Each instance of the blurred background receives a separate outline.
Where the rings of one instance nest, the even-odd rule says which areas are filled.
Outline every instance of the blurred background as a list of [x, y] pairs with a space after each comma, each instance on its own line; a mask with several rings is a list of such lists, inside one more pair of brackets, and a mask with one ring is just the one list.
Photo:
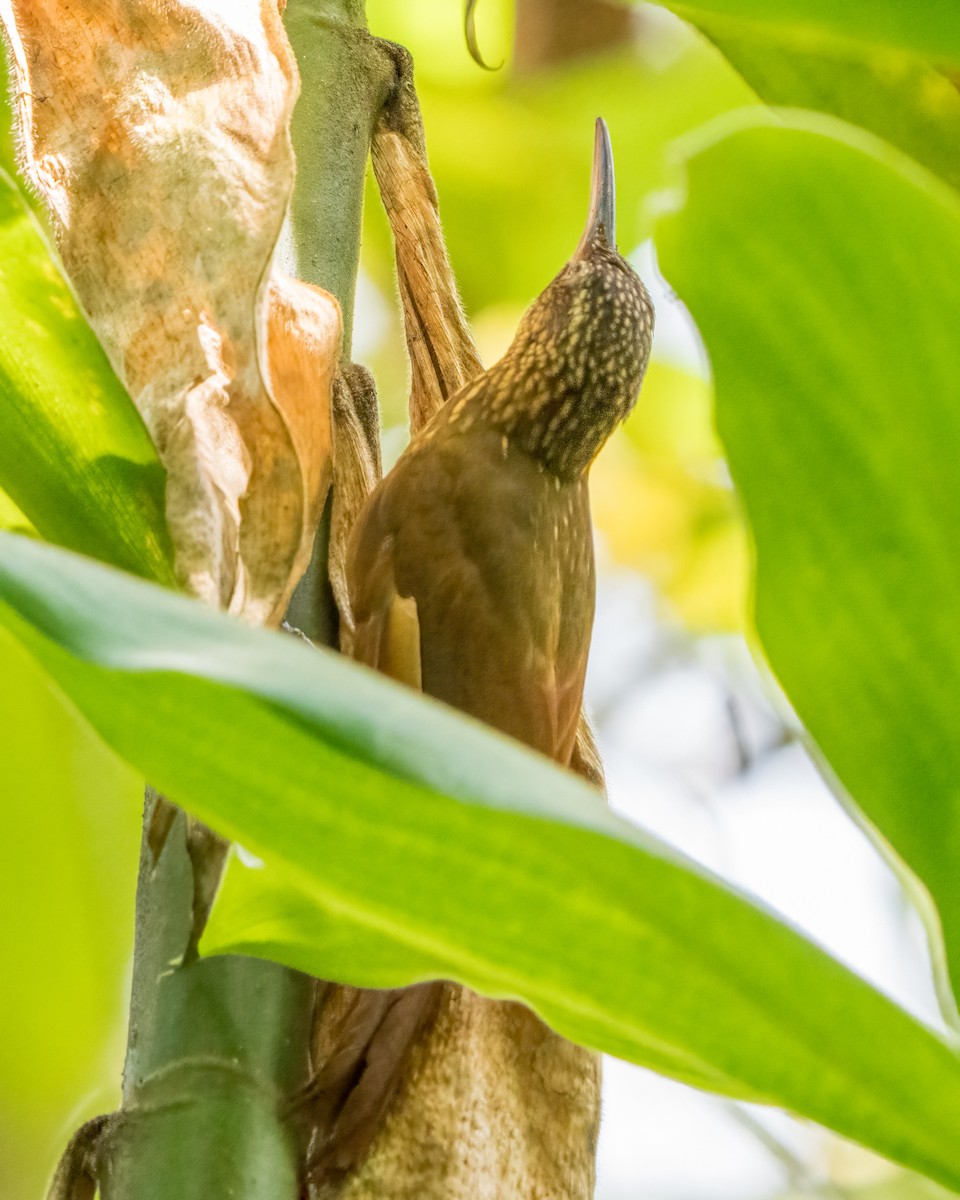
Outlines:
[[[638, 409], [599, 459], [591, 477], [601, 582], [588, 690], [615, 807], [767, 902], [912, 1011], [939, 1026], [922, 929], [894, 877], [828, 791], [787, 709], [749, 647], [749, 545], [712, 425], [709, 363], [684, 309], [657, 271], [651, 219], [672, 197], [671, 144], [721, 113], [760, 101], [711, 44], [659, 8], [582, 0], [479, 0], [476, 32], [486, 71], [467, 54], [459, 0], [367, 0], [371, 30], [408, 46], [414, 55], [430, 154], [451, 256], [485, 362], [506, 349], [519, 316], [575, 247], [586, 211], [594, 116], [607, 118], [618, 164], [618, 239], [648, 284], [658, 309], [654, 355]], [[0, 631], [0, 914], [0, 1197], [39, 1199], [58, 1154], [78, 1122], [118, 1103], [132, 932], [141, 782], [95, 739], [7, 634]], [[939, 1189], [780, 1112], [718, 1100], [612, 1060], [607, 1064], [597, 1200], [755, 1200], [814, 1196], [910, 1200], [934, 1196]], [[387, 465], [405, 445], [406, 368], [388, 229], [372, 186], [367, 205], [353, 357], [374, 369], [382, 401]], [[0, 154], [10, 169], [9, 138]]]

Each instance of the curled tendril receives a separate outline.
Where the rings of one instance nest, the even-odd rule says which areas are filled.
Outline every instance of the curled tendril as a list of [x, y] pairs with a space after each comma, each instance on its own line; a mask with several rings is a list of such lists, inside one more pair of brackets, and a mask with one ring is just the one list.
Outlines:
[[492, 66], [485, 61], [480, 50], [476, 33], [476, 11], [478, 0], [465, 0], [464, 13], [464, 33], [468, 49], [472, 59], [483, 69], [493, 71], [498, 70], [503, 66], [503, 62], [497, 66]]

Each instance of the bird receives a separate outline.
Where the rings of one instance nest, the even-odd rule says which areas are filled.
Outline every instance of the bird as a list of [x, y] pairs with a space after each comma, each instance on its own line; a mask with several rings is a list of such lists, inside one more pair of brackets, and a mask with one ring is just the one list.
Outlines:
[[[362, 507], [350, 537], [345, 563], [355, 659], [462, 711], [567, 767], [574, 761], [595, 603], [595, 569], [588, 487], [589, 468], [636, 401], [651, 349], [655, 313], [647, 289], [616, 246], [614, 167], [608, 127], [597, 120], [587, 225], [570, 260], [527, 310], [504, 357], [453, 395], [410, 444]], [[496, 1042], [501, 1069], [530, 1075], [513, 1089], [533, 1122], [531, 1093], [553, 1062], [559, 1080], [544, 1102], [552, 1120], [570, 1095], [568, 1127], [585, 1144], [595, 1137], [598, 1098], [595, 1060], [550, 1032], [521, 1005], [482, 999], [453, 984], [439, 982], [388, 993], [339, 988], [328, 995], [323, 1054], [327, 1065], [314, 1090], [324, 1096], [327, 1131], [314, 1159], [321, 1174], [342, 1179], [361, 1162], [400, 1085], [410, 1047], [433, 1036], [448, 1048], [459, 1041], [463, 1067], [456, 1088], [469, 1088], [470, 1037]], [[592, 1188], [586, 1167], [579, 1182], [556, 1180], [541, 1194], [582, 1196]], [[548, 1144], [538, 1170], [560, 1171], [566, 1156]], [[372, 1176], [359, 1185], [357, 1195], [393, 1193]], [[407, 1147], [419, 1137], [414, 1128], [403, 1134]], [[444, 1142], [434, 1126], [424, 1139]], [[522, 1194], [517, 1181], [502, 1194]]]
[[652, 303], [641, 279], [616, 248], [613, 158], [606, 124], [597, 120], [589, 218], [574, 255], [524, 315], [507, 354], [451, 398], [414, 440], [369, 498], [354, 527], [347, 556], [347, 580], [354, 626], [353, 657], [500, 730], [564, 765], [569, 765], [579, 720], [594, 610], [595, 574], [587, 472], [606, 440], [634, 407], [650, 353], [654, 319]]

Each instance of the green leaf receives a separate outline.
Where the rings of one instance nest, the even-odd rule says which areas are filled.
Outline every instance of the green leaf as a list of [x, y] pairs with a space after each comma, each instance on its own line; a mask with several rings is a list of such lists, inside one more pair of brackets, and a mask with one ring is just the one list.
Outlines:
[[109, 751], [5, 628], [0, 631], [0, 796], [4, 833], [0, 843], [0, 952], [3, 980], [0, 990], [0, 1027], [8, 1031], [0, 1051], [0, 1196], [40, 1197], [70, 1124], [117, 1106], [120, 1088], [102, 1086], [105, 1077], [119, 1081], [143, 783]]
[[327, 652], [312, 652], [277, 634], [253, 630], [171, 593], [35, 542], [2, 533], [0, 543], [0, 615], [112, 747], [173, 798], [268, 862], [286, 892], [284, 922], [268, 892], [259, 931], [248, 921], [249, 948], [268, 945], [288, 962], [358, 983], [387, 985], [432, 974], [458, 978], [490, 994], [525, 998], [564, 1034], [716, 1090], [785, 1105], [960, 1190], [960, 1063], [950, 1046], [793, 930], [674, 851], [612, 814], [581, 780], [467, 719]]
[[0, 529], [30, 536], [36, 536], [36, 532], [28, 520], [4, 492], [0, 491]]
[[762, 100], [771, 105], [812, 109], [829, 113], [878, 135], [960, 189], [960, 92], [954, 82], [915, 55], [891, 49], [840, 45], [821, 35], [803, 36], [770, 27], [759, 29], [707, 17], [697, 24]]
[[954, 550], [960, 521], [960, 341], [960, 207], [953, 193], [906, 161], [845, 140], [853, 131], [834, 124], [812, 128], [745, 128], [703, 150], [688, 163], [689, 199], [683, 211], [665, 221], [657, 237], [663, 270], [690, 308], [707, 343], [715, 375], [719, 429], [756, 541], [756, 628], [766, 656], [793, 706], [847, 793], [933, 895], [942, 924], [955, 991], [960, 990], [960, 749], [956, 733], [960, 590]]
[[173, 584], [172, 554], [164, 514], [164, 473], [140, 416], [111, 367], [12, 180], [0, 170], [0, 415], [0, 486], [44, 538], [161, 582]]
[[848, 42], [914, 51], [936, 62], [960, 63], [960, 7], [952, 0], [856, 0], [747, 0], [694, 0], [690, 3], [675, 3], [671, 0], [654, 0], [696, 24], [705, 14], [732, 18], [757, 26], [767, 25], [787, 29], [802, 35], [820, 32]]

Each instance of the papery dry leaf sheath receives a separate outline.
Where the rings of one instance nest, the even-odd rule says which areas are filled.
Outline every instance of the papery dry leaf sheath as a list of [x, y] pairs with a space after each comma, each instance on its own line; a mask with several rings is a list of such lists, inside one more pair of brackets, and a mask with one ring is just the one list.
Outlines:
[[305, 563], [330, 470], [329, 391], [339, 351], [341, 316], [331, 296], [274, 275], [272, 257], [292, 186], [294, 166], [288, 128], [300, 81], [275, 1], [239, 0], [229, 7], [211, 0], [0, 0], [0, 15], [13, 51], [21, 156], [25, 172], [47, 205], [65, 267], [89, 318], [148, 426], [168, 474], [167, 514], [182, 580], [193, 593], [256, 622], [276, 621]]

